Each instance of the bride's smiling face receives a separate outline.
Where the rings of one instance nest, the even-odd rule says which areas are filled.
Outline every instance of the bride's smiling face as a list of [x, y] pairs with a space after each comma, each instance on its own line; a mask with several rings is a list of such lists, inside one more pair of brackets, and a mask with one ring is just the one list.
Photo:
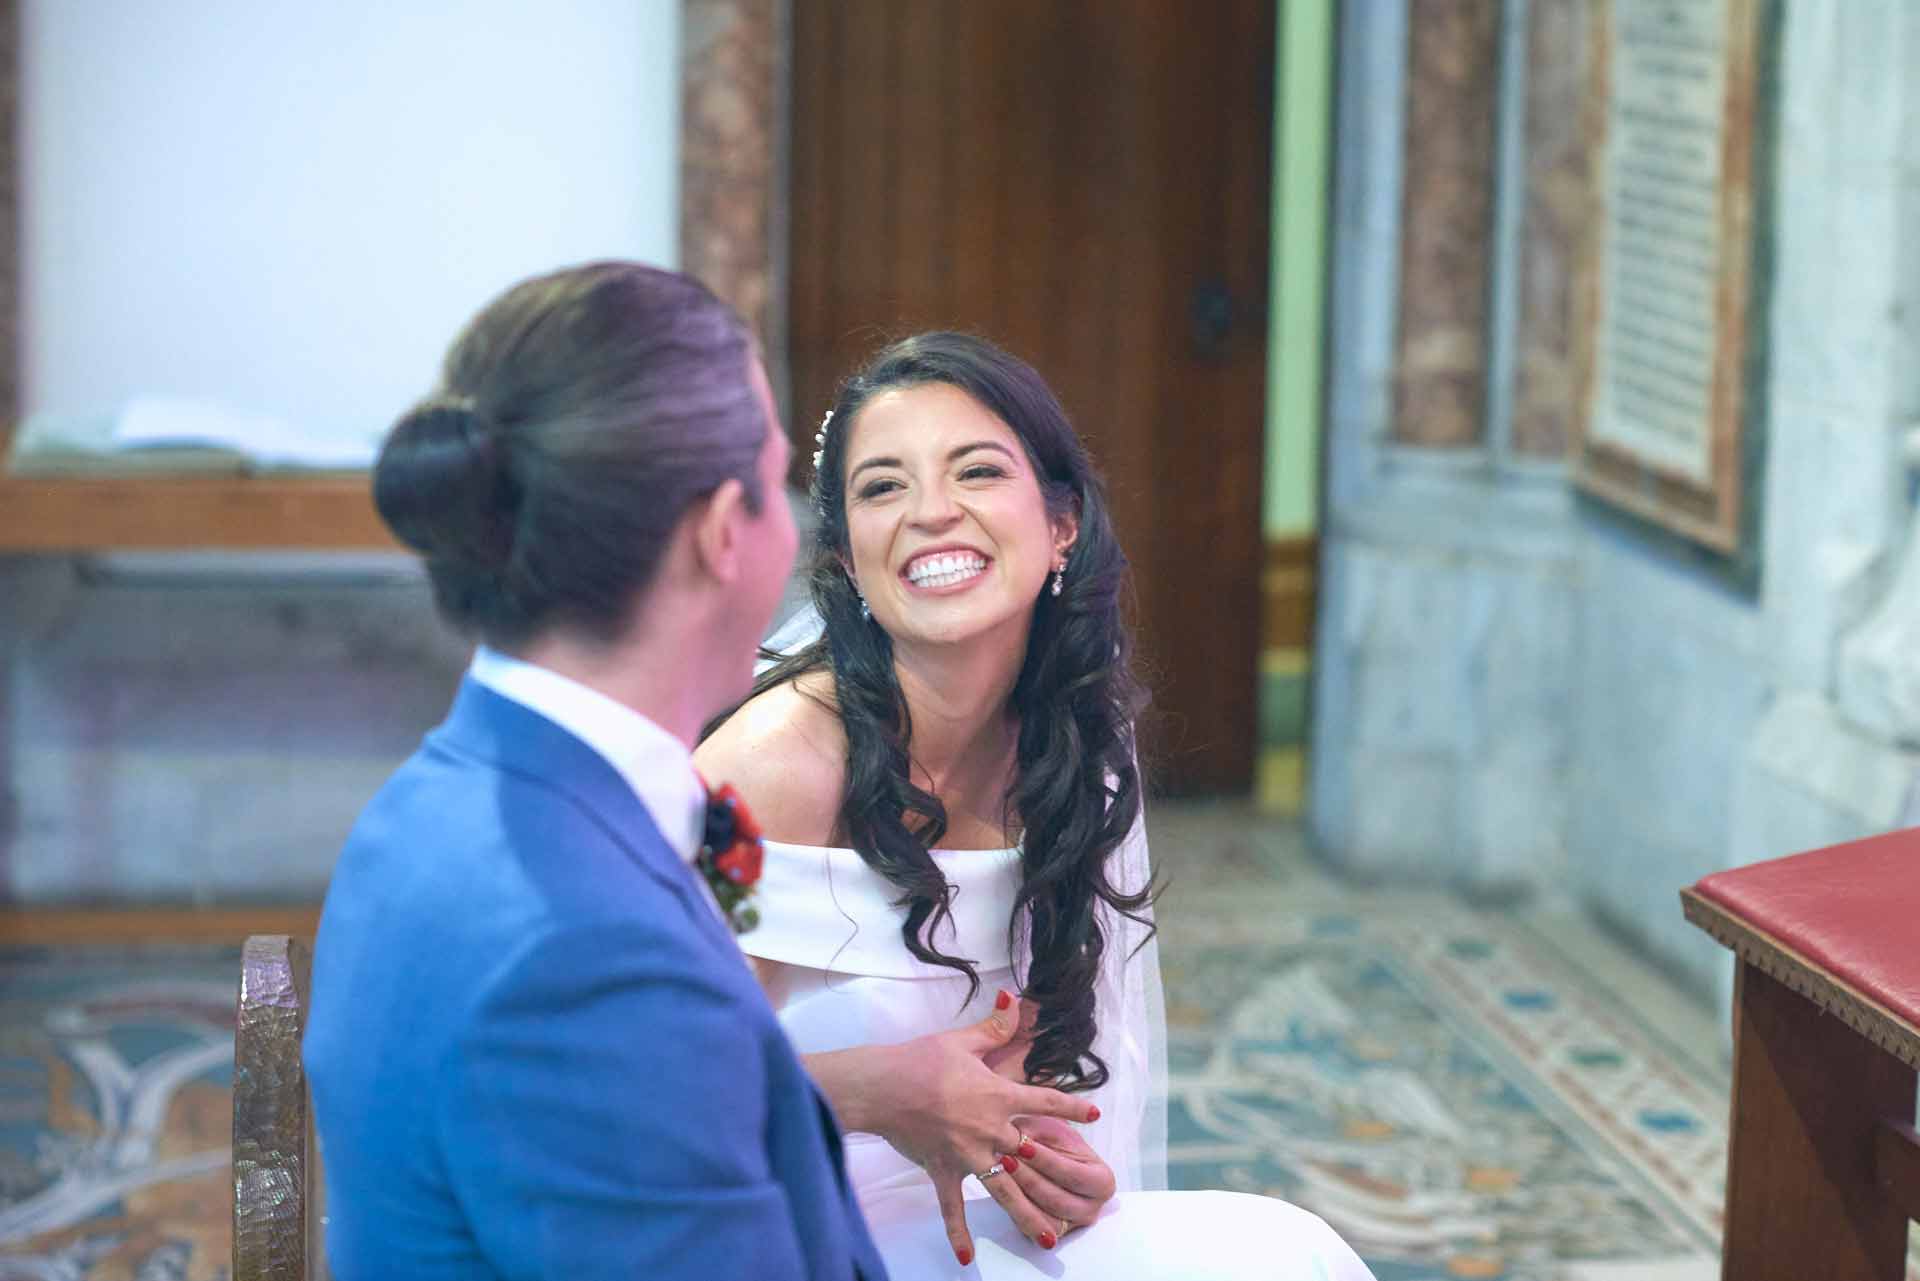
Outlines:
[[1063, 560], [1074, 533], [1072, 517], [1051, 518], [1032, 463], [1018, 436], [1008, 425], [964, 391], [940, 382], [880, 392], [859, 409], [843, 454], [850, 572], [879, 624], [898, 642], [957, 644], [1015, 621], [1025, 624], [1054, 567]]

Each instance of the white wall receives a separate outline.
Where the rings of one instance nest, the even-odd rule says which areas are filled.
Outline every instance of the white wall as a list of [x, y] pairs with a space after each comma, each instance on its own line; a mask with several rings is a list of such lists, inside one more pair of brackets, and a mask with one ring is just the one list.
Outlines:
[[594, 257], [620, 256], [674, 265], [678, 254], [679, 0], [406, 0], [329, 0], [324, 5], [207, 0], [160, 4], [107, 0], [26, 0], [22, 7], [23, 373], [26, 411], [105, 412], [135, 393], [173, 393], [280, 416], [327, 433], [376, 434], [431, 385], [441, 354], [462, 321], [489, 296], [526, 274]]
[[[454, 331], [485, 298], [526, 274], [602, 255], [676, 262], [680, 0], [268, 2], [256, 0], [24, 0], [22, 101], [25, 408], [73, 414], [107, 410], [137, 392], [204, 397], [341, 433], [378, 433], [430, 385]], [[39, 558], [0, 558], [0, 902], [315, 900], [355, 814], [443, 711], [468, 649], [433, 620], [425, 584], [330, 563], [308, 576], [161, 562], [156, 574]]]

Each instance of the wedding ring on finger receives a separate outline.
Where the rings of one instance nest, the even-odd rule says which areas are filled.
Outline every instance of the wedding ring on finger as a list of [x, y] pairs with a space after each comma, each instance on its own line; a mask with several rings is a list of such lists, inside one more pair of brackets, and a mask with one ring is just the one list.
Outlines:
[[982, 1183], [995, 1176], [1003, 1174], [1005, 1170], [1002, 1163], [997, 1162], [989, 1168], [976, 1176]]

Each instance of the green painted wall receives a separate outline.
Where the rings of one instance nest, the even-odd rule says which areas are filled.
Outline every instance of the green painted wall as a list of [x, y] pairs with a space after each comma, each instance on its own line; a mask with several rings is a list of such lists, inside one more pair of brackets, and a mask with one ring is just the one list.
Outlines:
[[1317, 525], [1324, 347], [1325, 293], [1334, 47], [1335, 0], [1278, 0], [1267, 409], [1263, 527], [1268, 540], [1312, 533]]

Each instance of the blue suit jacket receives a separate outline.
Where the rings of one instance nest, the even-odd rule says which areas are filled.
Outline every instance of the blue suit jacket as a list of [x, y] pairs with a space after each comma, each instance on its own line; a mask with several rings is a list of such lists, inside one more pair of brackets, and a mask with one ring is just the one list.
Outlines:
[[340, 1280], [509, 1278], [883, 1278], [885, 1274], [845, 1178], [838, 1132], [726, 928], [635, 795], [603, 757], [546, 718], [467, 680], [447, 720], [389, 782], [361, 817], [335, 871], [318, 936], [305, 1055], [326, 1169], [329, 1261]]

